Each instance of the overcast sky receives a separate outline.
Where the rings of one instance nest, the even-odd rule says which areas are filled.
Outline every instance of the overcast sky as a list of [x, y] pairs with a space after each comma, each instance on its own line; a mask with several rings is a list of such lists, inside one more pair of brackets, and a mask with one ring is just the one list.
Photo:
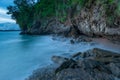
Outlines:
[[8, 8], [6, 7], [13, 4], [13, 0], [0, 0], [0, 23], [11, 22], [15, 22], [15, 21], [11, 19], [10, 15], [8, 15], [6, 14], [7, 10], [6, 8]]

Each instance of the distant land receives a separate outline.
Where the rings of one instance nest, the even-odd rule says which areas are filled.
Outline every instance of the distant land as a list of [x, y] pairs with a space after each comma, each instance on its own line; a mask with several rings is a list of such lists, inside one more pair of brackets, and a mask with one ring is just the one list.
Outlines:
[[14, 23], [0, 23], [0, 31], [19, 31], [20, 29], [18, 25]]

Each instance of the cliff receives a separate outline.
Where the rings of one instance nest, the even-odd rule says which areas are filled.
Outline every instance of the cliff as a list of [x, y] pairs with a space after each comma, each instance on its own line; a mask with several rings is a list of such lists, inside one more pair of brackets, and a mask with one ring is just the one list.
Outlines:
[[[18, 7], [18, 9], [16, 9], [17, 13], [19, 13], [19, 17], [18, 15], [16, 16], [14, 11], [15, 11], [14, 7], [12, 8], [13, 10], [11, 10], [11, 6], [7, 9], [10, 11], [7, 13], [11, 14], [12, 14], [13, 18], [15, 18], [17, 22], [20, 26], [22, 31], [21, 34], [29, 34], [33, 35], [46, 34], [56, 34], [63, 35], [69, 37], [77, 37], [81, 35], [82, 34], [93, 37], [106, 37], [111, 39], [120, 40], [120, 5], [120, 1], [118, 0], [78, 0], [64, 1], [64, 0], [56, 2], [57, 1], [48, 1], [48, 2], [43, 0], [39, 1], [36, 3], [31, 3], [27, 4], [29, 2], [25, 2], [27, 3], [25, 4], [21, 3], [18, 4], [16, 0], [15, 0]], [[20, 5], [25, 8], [22, 9], [21, 13], [18, 11]], [[26, 15], [23, 16], [23, 14], [24, 13], [26, 13]], [[46, 5], [48, 4], [50, 6], [45, 6], [46, 3]], [[22, 14], [23, 18], [22, 16], [23, 19], [21, 19], [21, 16]], [[29, 12], [28, 14], [26, 11], [26, 10]], [[26, 5], [27, 5], [28, 8], [26, 8]], [[34, 14], [33, 12], [34, 10]], [[11, 11], [11, 13], [10, 12]]]

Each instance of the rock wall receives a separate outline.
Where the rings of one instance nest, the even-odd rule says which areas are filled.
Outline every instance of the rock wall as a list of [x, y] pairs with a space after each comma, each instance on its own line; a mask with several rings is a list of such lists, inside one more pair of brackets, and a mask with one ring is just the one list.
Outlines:
[[[42, 21], [40, 20], [36, 20], [33, 24], [33, 25], [29, 30], [25, 31], [25, 33], [30, 34], [57, 34], [72, 37], [77, 37], [81, 35], [82, 34], [90, 36], [98, 36], [103, 37], [108, 36], [113, 38], [115, 35], [115, 39], [117, 39], [117, 41], [120, 37], [120, 16], [116, 15], [115, 11], [117, 3], [117, 0], [115, 0], [115, 2], [113, 4], [109, 5], [108, 0], [88, 0], [91, 2], [86, 3], [86, 5], [84, 7], [80, 8], [80, 7], [77, 3], [76, 10], [75, 8], [72, 16], [73, 17], [69, 17], [68, 15], [68, 19], [63, 23], [62, 23], [58, 20], [55, 18], [47, 19]], [[114, 19], [109, 21], [108, 17], [109, 18], [110, 18], [112, 14]], [[110, 15], [108, 15], [108, 13], [109, 11]], [[105, 8], [108, 7], [107, 9]]]
[[[115, 21], [111, 22], [111, 25], [108, 25], [108, 20], [107, 18], [111, 16], [108, 16], [108, 15], [105, 8], [106, 3], [103, 1], [94, 0], [93, 2], [92, 2], [88, 5], [82, 9], [79, 15], [80, 16], [78, 16], [74, 18], [74, 25], [76, 25], [78, 27], [79, 31], [87, 35], [91, 35], [89, 36], [96, 35], [102, 35], [100, 36], [105, 35], [112, 35], [110, 36], [115, 35], [119, 35], [120, 37], [120, 23], [119, 25], [120, 19], [117, 20], [116, 26], [112, 24], [115, 24]], [[115, 16], [114, 13], [113, 16]], [[112, 29], [111, 27], [112, 25]]]

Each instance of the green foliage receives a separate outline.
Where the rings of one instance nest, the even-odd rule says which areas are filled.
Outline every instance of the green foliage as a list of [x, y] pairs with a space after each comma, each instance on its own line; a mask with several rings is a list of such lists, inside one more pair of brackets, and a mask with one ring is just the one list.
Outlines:
[[[9, 6], [8, 9], [9, 10], [8, 14], [11, 14], [12, 18], [16, 20], [16, 21], [20, 26], [22, 30], [26, 30], [32, 27], [32, 26], [34, 22], [34, 21], [41, 20], [39, 19], [44, 20], [45, 20], [49, 18], [53, 17], [57, 19], [61, 22], [65, 22], [69, 16], [69, 18], [73, 18], [76, 13], [75, 14], [77, 6], [80, 6], [80, 9], [86, 7], [88, 7], [89, 8], [95, 0], [38, 0], [38, 2], [36, 2], [33, 0], [14, 0], [14, 4], [13, 6]], [[113, 21], [114, 17], [111, 16], [116, 15], [120, 15], [120, 0], [97, 0], [98, 2], [102, 1], [104, 6], [105, 3], [105, 7], [106, 13], [109, 17], [108, 20], [110, 23]], [[119, 2], [115, 4], [116, 1]]]
[[53, 1], [49, 0], [40, 0], [40, 2], [36, 3], [34, 7], [35, 7], [35, 15], [39, 15], [40, 18], [50, 17], [55, 15], [55, 1], [57, 0], [51, 0]]
[[118, 1], [117, 6], [116, 12], [119, 17], [120, 15], [120, 1]]
[[116, 20], [119, 15], [120, 17], [120, 0], [106, 0], [105, 8], [104, 6], [107, 16], [106, 15], [107, 20], [107, 24], [110, 26], [113, 26], [114, 24], [115, 19]]
[[109, 3], [113, 3], [115, 0], [108, 0]]
[[25, 30], [31, 28], [34, 21], [38, 19], [47, 19], [51, 17], [55, 17], [62, 22], [63, 22], [67, 19], [68, 15], [66, 14], [69, 14], [71, 9], [76, 5], [80, 5], [78, 4], [82, 5], [84, 4], [84, 0], [37, 0], [39, 1], [35, 3], [35, 1], [33, 0], [14, 0], [14, 6], [9, 6], [8, 9], [9, 10], [8, 14], [12, 14], [12, 18], [16, 20], [16, 21], [20, 26], [22, 30]]
[[29, 28], [30, 26], [31, 28], [31, 24], [33, 20], [33, 15], [34, 9], [33, 5], [34, 7], [34, 1], [32, 0], [14, 0], [14, 6], [9, 6], [8, 9], [9, 10], [8, 14], [12, 14], [12, 18], [16, 20], [16, 21], [19, 25], [22, 30], [25, 30]]

